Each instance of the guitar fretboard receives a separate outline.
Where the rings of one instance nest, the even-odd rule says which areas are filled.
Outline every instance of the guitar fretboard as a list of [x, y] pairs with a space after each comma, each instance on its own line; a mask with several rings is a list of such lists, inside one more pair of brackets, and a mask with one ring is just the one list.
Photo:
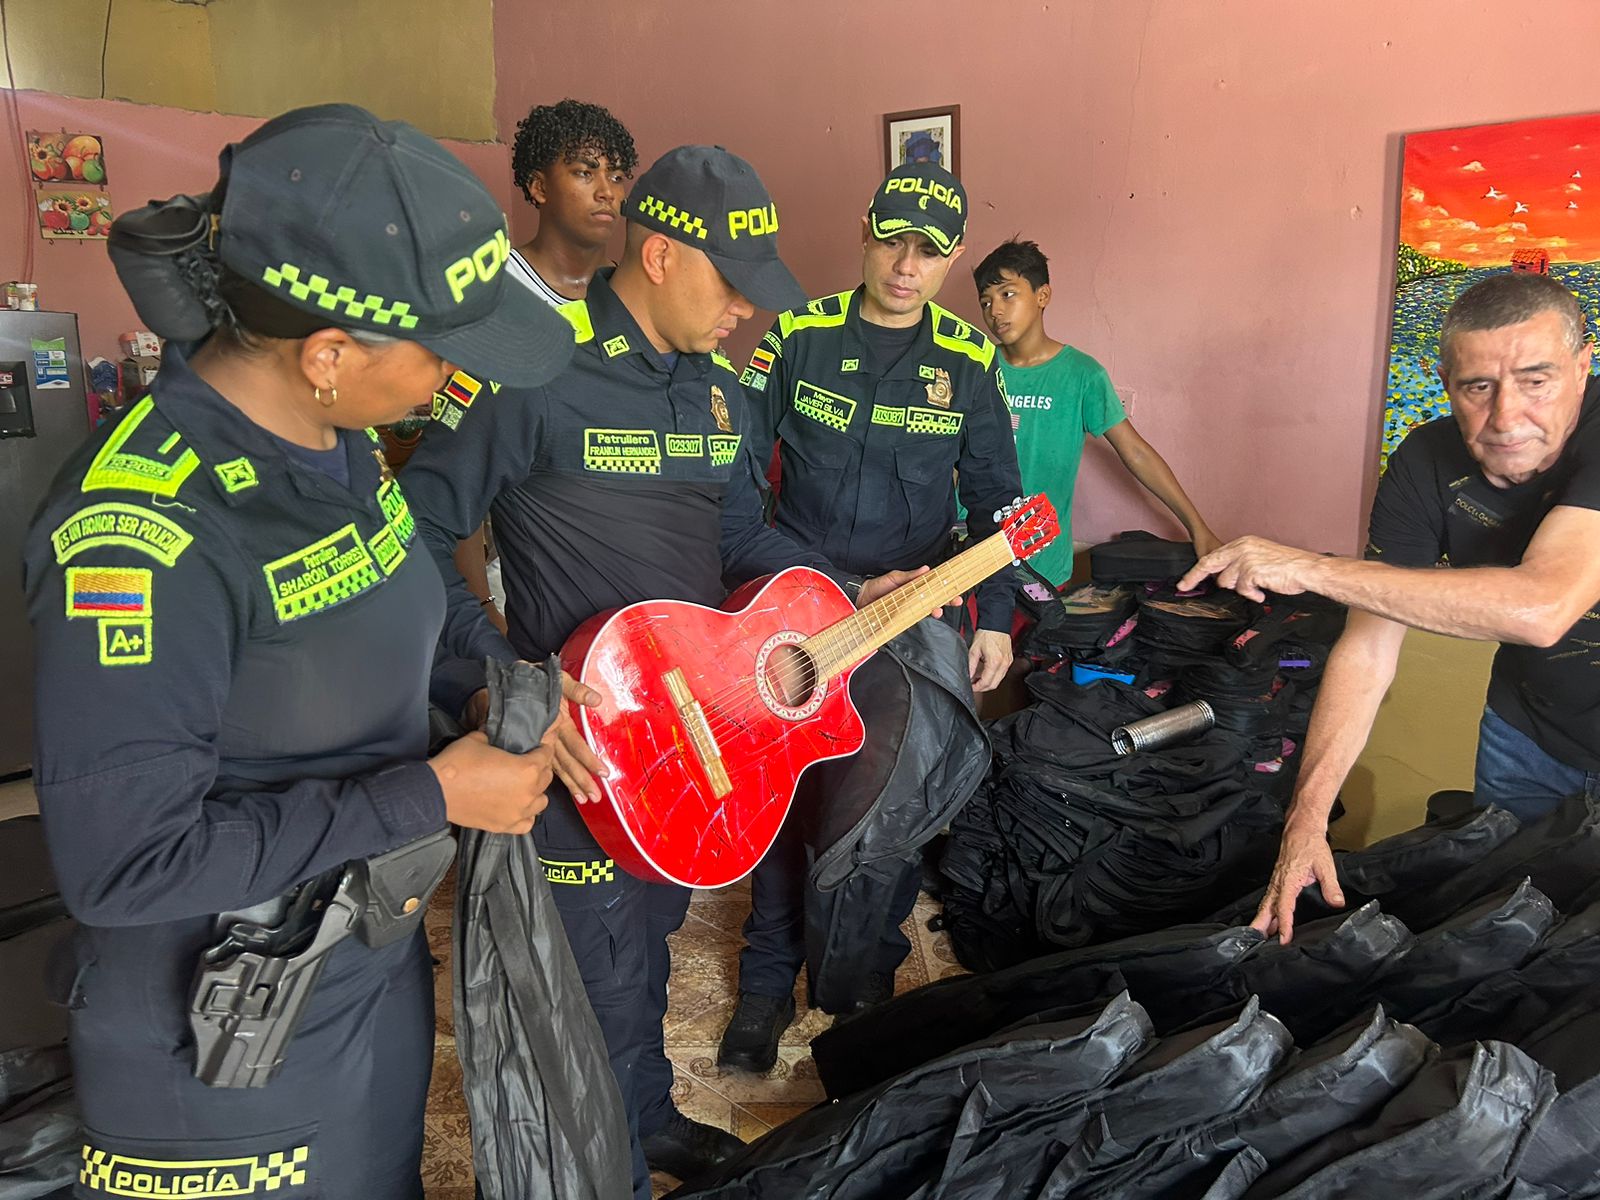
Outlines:
[[962, 594], [1012, 562], [1014, 553], [1004, 533], [996, 533], [962, 554], [805, 640], [801, 646], [814, 663], [818, 681], [827, 680], [861, 661], [952, 598]]

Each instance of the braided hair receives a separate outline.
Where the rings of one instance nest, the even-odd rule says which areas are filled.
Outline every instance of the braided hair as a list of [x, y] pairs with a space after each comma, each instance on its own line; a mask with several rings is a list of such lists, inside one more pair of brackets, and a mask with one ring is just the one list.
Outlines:
[[626, 128], [604, 107], [568, 98], [555, 104], [535, 107], [518, 125], [512, 160], [514, 182], [528, 200], [533, 203], [531, 184], [534, 173], [546, 171], [559, 161], [571, 161], [584, 151], [591, 151], [607, 159], [611, 166], [629, 176], [637, 166], [638, 156], [633, 139]]

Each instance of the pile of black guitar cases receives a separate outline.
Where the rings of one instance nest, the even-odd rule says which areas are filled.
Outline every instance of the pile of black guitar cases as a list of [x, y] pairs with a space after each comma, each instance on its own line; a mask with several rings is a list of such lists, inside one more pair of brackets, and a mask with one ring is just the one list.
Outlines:
[[975, 1200], [979, 1197], [1085, 1199], [1522, 1200], [1600, 1197], [1600, 811], [1581, 797], [1526, 829], [1500, 810], [1470, 810], [1336, 859], [1349, 907], [1334, 912], [1313, 889], [1301, 895], [1297, 935], [1288, 947], [1236, 923], [1257, 901], [1245, 895], [1208, 920], [1035, 958], [997, 971], [939, 980], [839, 1024], [813, 1041], [813, 1056], [831, 1101], [777, 1129], [675, 1196], [762, 1200]]
[[[1128, 537], [1090, 552], [1096, 581], [1039, 606], [1037, 623], [1023, 644], [1033, 663], [1030, 707], [991, 724], [995, 758], [989, 778], [953, 822], [939, 861], [943, 919], [960, 962], [974, 970], [992, 970], [1051, 950], [1092, 944], [1203, 917], [1222, 901], [1260, 882], [1272, 863], [1322, 670], [1344, 623], [1343, 609], [1315, 596], [1274, 597], [1260, 605], [1223, 589], [1182, 596], [1173, 590], [1179, 574], [1195, 561], [1191, 548], [1142, 535]], [[1110, 742], [1113, 728], [1200, 698], [1212, 708], [1215, 729], [1177, 745], [1119, 757]]]

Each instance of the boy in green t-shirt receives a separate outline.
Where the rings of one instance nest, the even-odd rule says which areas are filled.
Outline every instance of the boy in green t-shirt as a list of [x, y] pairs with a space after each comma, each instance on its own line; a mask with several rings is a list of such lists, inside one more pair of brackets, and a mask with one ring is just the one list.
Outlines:
[[[1043, 314], [1051, 299], [1047, 260], [1034, 242], [1012, 240], [992, 251], [973, 271], [984, 321], [1005, 358], [1004, 380], [1025, 491], [1048, 493], [1059, 513], [1064, 534], [1070, 530], [1071, 502], [1086, 435], [1106, 437], [1129, 472], [1170, 510], [1188, 531], [1200, 557], [1221, 545], [1162, 457], [1132, 426], [1104, 368], [1093, 358], [1052, 338], [1044, 331]], [[1073, 555], [1072, 538], [1064, 535], [1029, 560], [1029, 564], [1056, 585], [1071, 576]]]

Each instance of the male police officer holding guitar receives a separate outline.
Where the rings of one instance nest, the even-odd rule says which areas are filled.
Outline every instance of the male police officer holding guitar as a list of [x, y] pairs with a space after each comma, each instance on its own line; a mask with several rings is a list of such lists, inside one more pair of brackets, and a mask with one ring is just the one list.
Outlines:
[[[863, 601], [888, 592], [913, 574], [897, 571], [862, 584], [762, 523], [744, 396], [735, 371], [715, 347], [759, 304], [777, 310], [799, 302], [803, 294], [776, 252], [777, 210], [750, 165], [719, 147], [681, 147], [660, 158], [637, 182], [622, 210], [629, 227], [620, 265], [593, 277], [586, 299], [563, 307], [580, 343], [571, 368], [546, 387], [521, 391], [458, 375], [445, 388], [434, 420], [403, 475], [413, 514], [452, 590], [444, 644], [459, 656], [540, 659], [559, 649], [578, 625], [598, 612], [646, 599], [669, 598], [716, 606], [725, 597], [724, 577], [742, 581], [794, 565], [816, 566], [861, 588]], [[598, 800], [597, 761], [566, 717], [558, 726], [557, 772], [566, 789], [551, 786], [549, 807], [533, 833], [607, 1046], [635, 1138], [635, 1194], [650, 1196], [646, 1164], [688, 1178], [739, 1149], [739, 1139], [677, 1113], [668, 1095], [673, 1076], [661, 1042], [669, 961], [666, 939], [685, 919], [688, 889], [634, 879], [602, 853], [573, 803]], [[494, 630], [450, 563], [456, 544], [492, 511], [507, 586], [509, 641]], [[590, 690], [569, 681], [569, 699], [594, 703]]]

